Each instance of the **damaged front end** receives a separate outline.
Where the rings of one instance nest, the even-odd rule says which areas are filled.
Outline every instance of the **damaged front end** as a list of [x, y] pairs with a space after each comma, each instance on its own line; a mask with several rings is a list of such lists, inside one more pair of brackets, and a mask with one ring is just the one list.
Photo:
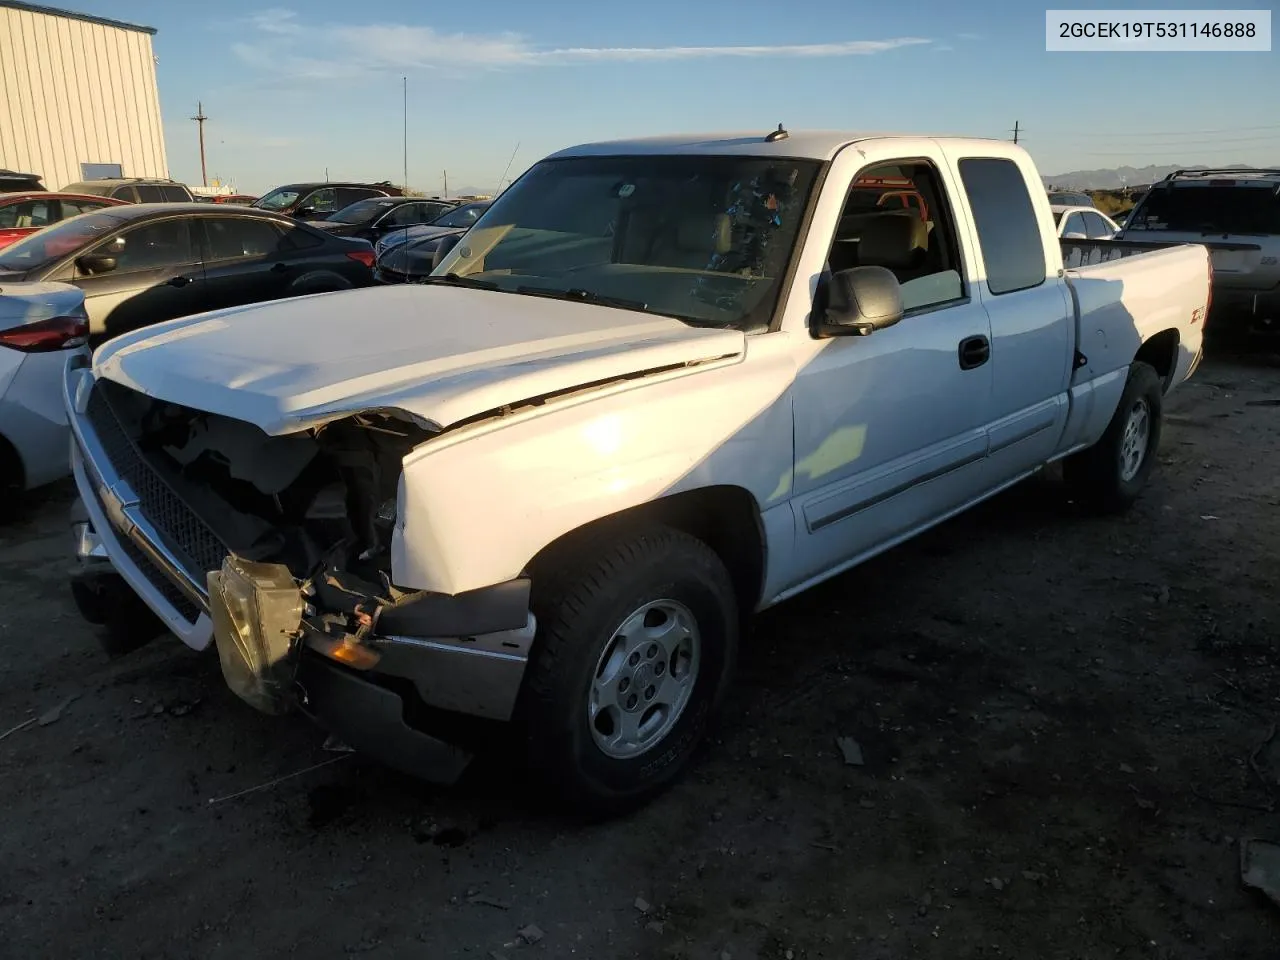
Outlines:
[[[167, 622], [194, 626], [207, 615], [225, 679], [235, 693], [260, 711], [279, 715], [299, 706], [347, 742], [413, 774], [432, 777], [440, 756], [426, 730], [442, 711], [487, 720], [509, 720], [534, 635], [526, 580], [516, 580], [457, 597], [404, 588], [392, 580], [391, 554], [403, 457], [434, 434], [392, 411], [351, 415], [296, 434], [271, 437], [252, 424], [155, 399], [109, 380], [97, 380], [73, 417], [77, 481], [95, 528], [111, 527], [104, 541], [122, 575]], [[465, 762], [455, 750], [444, 764], [459, 771]]]

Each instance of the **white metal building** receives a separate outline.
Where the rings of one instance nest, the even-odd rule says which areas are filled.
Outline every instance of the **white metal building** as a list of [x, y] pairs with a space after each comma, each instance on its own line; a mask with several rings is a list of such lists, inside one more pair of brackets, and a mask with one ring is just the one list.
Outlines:
[[73, 182], [101, 177], [168, 177], [152, 41], [155, 29], [23, 2], [0, 1], [0, 168], [40, 174], [46, 187], [53, 191]]

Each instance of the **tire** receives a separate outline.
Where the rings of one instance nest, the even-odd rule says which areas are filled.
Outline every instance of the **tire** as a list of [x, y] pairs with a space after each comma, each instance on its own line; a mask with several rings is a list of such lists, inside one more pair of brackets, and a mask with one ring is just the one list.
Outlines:
[[25, 479], [22, 461], [13, 447], [4, 437], [0, 435], [0, 522], [8, 522], [19, 518], [22, 514], [23, 505], [25, 501]]
[[[1163, 383], [1154, 368], [1142, 361], [1131, 364], [1125, 387], [1115, 413], [1104, 434], [1095, 445], [1068, 458], [1064, 464], [1064, 476], [1073, 493], [1082, 501], [1099, 512], [1116, 513], [1126, 510], [1136, 501], [1154, 468], [1162, 430]], [[1145, 412], [1145, 429], [1140, 425]]]
[[109, 573], [76, 579], [71, 580], [71, 592], [77, 608], [86, 621], [99, 627], [98, 638], [100, 646], [112, 658], [122, 656], [142, 647], [165, 632], [166, 626], [134, 592], [118, 574]]
[[[669, 786], [687, 765], [722, 700], [735, 665], [739, 629], [737, 600], [728, 571], [717, 555], [700, 540], [671, 528], [658, 527], [620, 533], [579, 550], [567, 563], [556, 563], [541, 579], [535, 571], [532, 607], [539, 626], [522, 696], [519, 721], [525, 733], [525, 752], [529, 768], [548, 793], [582, 814], [610, 816], [639, 806]], [[630, 623], [630, 643], [636, 643], [641, 623], [634, 618], [648, 607], [646, 624], [676, 624], [663, 643], [645, 639], [631, 652], [621, 632]], [[641, 725], [631, 740], [621, 735], [628, 715]], [[693, 633], [685, 637], [678, 622], [693, 626]], [[612, 747], [601, 744], [612, 736]]]

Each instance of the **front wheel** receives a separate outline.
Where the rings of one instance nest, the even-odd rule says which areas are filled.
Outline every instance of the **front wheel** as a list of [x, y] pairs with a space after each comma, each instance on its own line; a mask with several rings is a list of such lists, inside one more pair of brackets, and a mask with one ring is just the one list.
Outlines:
[[1162, 429], [1163, 383], [1154, 368], [1142, 361], [1131, 364], [1125, 387], [1116, 411], [1104, 434], [1095, 445], [1068, 458], [1064, 464], [1064, 476], [1072, 490], [1090, 506], [1105, 512], [1117, 512], [1127, 509], [1136, 500], [1154, 468]]
[[738, 605], [729, 575], [716, 553], [698, 539], [669, 528], [656, 528], [620, 535], [535, 579], [534, 611], [540, 626], [520, 711], [530, 769], [559, 796], [583, 812], [614, 814], [643, 803], [671, 783], [688, 763], [726, 689], [735, 660], [738, 635]]

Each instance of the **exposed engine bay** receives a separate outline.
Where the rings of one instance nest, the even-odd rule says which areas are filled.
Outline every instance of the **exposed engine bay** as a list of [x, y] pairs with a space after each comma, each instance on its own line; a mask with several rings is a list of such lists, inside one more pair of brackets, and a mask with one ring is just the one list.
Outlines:
[[321, 611], [367, 614], [356, 619], [367, 622], [371, 600], [394, 603], [408, 595], [391, 584], [389, 548], [396, 519], [397, 487], [404, 455], [430, 437], [432, 433], [391, 413], [368, 413], [347, 417], [298, 434], [272, 437], [249, 423], [155, 399], [104, 379], [96, 384], [143, 461], [237, 557], [251, 562], [283, 564]]

